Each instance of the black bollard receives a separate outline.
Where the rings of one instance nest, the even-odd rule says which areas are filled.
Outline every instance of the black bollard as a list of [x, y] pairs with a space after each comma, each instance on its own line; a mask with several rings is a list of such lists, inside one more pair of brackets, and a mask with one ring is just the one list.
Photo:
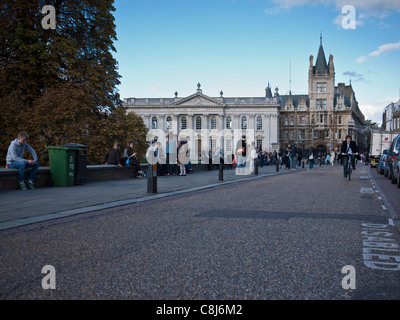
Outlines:
[[254, 167], [255, 165], [254, 171], [254, 175], [258, 175], [258, 159], [255, 159], [254, 162]]
[[277, 158], [276, 163], [276, 171], [279, 172], [279, 162], [280, 162], [279, 158]]
[[223, 164], [220, 163], [219, 166], [219, 181], [223, 181]]
[[147, 193], [157, 193], [157, 164], [152, 164], [154, 165], [148, 164], [148, 172], [147, 189]]

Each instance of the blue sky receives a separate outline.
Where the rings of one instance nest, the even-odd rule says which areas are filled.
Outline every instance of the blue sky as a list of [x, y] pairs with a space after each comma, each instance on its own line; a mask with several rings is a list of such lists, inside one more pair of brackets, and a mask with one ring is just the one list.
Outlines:
[[[318, 54], [321, 31], [326, 58], [333, 53], [336, 75], [335, 82], [352, 83], [360, 107], [366, 118], [381, 123], [383, 109], [391, 102], [399, 101], [400, 79], [400, 0], [326, 0], [320, 1], [308, 0], [115, 0], [115, 13], [118, 41], [114, 42], [117, 51], [114, 55], [119, 63], [119, 72], [122, 77], [119, 92], [122, 99], [132, 97], [142, 98], [173, 97], [176, 90], [181, 98], [195, 93], [199, 81], [202, 86], [203, 94], [217, 97], [222, 89], [225, 97], [236, 96], [264, 96], [268, 80], [272, 88], [279, 87], [279, 94], [287, 94], [290, 88], [290, 68], [293, 93], [308, 93], [309, 56]], [[344, 5], [352, 5], [355, 10], [356, 29], [344, 29], [341, 20], [347, 21], [348, 11], [341, 12]]]

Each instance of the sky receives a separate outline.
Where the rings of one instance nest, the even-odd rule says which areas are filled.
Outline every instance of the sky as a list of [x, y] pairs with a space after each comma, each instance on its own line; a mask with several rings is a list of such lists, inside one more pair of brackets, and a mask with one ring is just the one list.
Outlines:
[[269, 82], [273, 93], [277, 86], [281, 95], [287, 94], [291, 88], [292, 94], [308, 94], [308, 71], [310, 54], [314, 56], [314, 64], [319, 48], [321, 35], [327, 61], [332, 53], [335, 69], [335, 84], [341, 83], [352, 84], [360, 108], [366, 119], [381, 123], [383, 110], [389, 103], [399, 101], [400, 89], [400, 0], [219, 0], [115, 0], [115, 21], [118, 40], [114, 44], [116, 48], [114, 55], [118, 62], [121, 84], [118, 88], [121, 98], [171, 98], [177, 91], [180, 98], [195, 94], [199, 82], [204, 95], [218, 97], [221, 90], [225, 97], [263, 97]]

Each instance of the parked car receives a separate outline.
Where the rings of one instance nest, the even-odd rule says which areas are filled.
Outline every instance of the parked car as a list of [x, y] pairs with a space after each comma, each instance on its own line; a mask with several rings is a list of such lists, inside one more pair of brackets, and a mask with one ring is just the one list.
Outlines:
[[388, 156], [386, 158], [384, 166], [384, 175], [385, 177], [389, 177], [391, 163], [392, 161], [391, 157], [389, 157], [389, 150], [388, 152]]
[[389, 150], [388, 159], [391, 159], [391, 162], [389, 174], [389, 178], [392, 182], [394, 184], [398, 183], [397, 184], [397, 185], [400, 189], [400, 176], [399, 172], [400, 168], [399, 166], [400, 156], [400, 133], [393, 141]]
[[383, 153], [380, 158], [379, 161], [377, 168], [377, 170], [381, 175], [384, 174], [386, 160], [389, 150], [390, 149], [387, 149], [383, 151]]

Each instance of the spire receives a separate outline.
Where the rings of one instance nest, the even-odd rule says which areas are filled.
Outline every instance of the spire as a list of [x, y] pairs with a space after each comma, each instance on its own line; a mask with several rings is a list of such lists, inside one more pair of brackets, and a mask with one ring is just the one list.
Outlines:
[[320, 34], [320, 45], [316, 62], [315, 69], [318, 73], [319, 74], [329, 73], [329, 69], [326, 60], [322, 44], [322, 34]]
[[265, 88], [266, 94], [266, 98], [271, 98], [273, 97], [272, 94], [270, 86], [270, 83], [268, 79], [268, 85], [266, 89]]

